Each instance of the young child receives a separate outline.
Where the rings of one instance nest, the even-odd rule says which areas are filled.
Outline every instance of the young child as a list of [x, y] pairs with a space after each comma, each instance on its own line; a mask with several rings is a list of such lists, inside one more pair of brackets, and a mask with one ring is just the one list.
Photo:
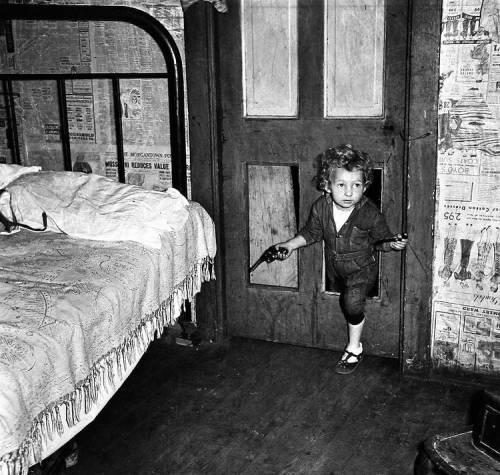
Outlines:
[[354, 372], [363, 357], [361, 337], [365, 319], [364, 310], [367, 294], [376, 282], [378, 270], [374, 251], [402, 251], [406, 246], [407, 240], [398, 235], [398, 240], [382, 242], [386, 239], [394, 238], [381, 212], [364, 194], [372, 179], [373, 164], [368, 154], [354, 149], [349, 145], [342, 145], [337, 147], [328, 149], [321, 155], [318, 173], [315, 178], [319, 189], [324, 193], [312, 205], [307, 223], [296, 236], [287, 241], [275, 245], [279, 259], [287, 259], [295, 249], [323, 240], [325, 244], [326, 268], [327, 275], [330, 280], [340, 284], [340, 302], [343, 313], [347, 321], [348, 333], [348, 341], [344, 352], [335, 367], [336, 373], [347, 374]]

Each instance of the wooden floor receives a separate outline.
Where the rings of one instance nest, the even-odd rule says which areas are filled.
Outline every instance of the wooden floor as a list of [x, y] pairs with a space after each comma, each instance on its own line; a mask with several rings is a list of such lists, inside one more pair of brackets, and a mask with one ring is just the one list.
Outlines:
[[226, 347], [209, 345], [197, 351], [188, 347], [167, 344], [166, 340], [155, 341], [128, 380], [94, 422], [78, 435], [79, 463], [63, 472], [74, 475], [119, 474], [368, 474], [411, 474], [419, 443], [430, 435], [462, 429], [468, 424], [468, 413], [471, 401], [478, 390], [399, 376], [397, 361], [368, 356], [353, 375], [346, 376], [336, 375], [332, 369], [339, 353], [250, 340], [234, 339]]

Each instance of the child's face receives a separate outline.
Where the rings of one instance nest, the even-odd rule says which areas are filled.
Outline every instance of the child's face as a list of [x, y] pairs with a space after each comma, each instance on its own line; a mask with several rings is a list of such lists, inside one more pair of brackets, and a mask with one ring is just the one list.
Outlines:
[[346, 210], [351, 209], [360, 201], [366, 188], [363, 177], [363, 172], [360, 170], [349, 171], [343, 168], [336, 168], [331, 172], [330, 177], [331, 188], [333, 201], [337, 206]]

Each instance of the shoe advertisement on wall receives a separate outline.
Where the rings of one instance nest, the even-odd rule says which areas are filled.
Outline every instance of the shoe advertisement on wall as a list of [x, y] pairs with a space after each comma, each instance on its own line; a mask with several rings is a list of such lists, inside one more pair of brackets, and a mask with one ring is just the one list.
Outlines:
[[495, 0], [445, 0], [443, 6], [440, 70], [438, 152], [433, 278], [434, 288], [433, 303], [432, 356], [434, 365], [480, 373], [500, 373], [500, 134], [500, 40], [496, 26], [500, 20]]

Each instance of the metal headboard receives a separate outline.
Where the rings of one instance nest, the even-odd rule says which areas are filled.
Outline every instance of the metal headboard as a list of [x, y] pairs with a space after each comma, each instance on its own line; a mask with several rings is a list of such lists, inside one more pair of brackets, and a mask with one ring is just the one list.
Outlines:
[[115, 129], [117, 148], [118, 178], [120, 182], [125, 182], [125, 172], [120, 95], [120, 79], [149, 79], [166, 78], [168, 82], [172, 179], [172, 186], [186, 195], [187, 190], [184, 95], [182, 63], [179, 51], [171, 35], [160, 22], [143, 11], [134, 8], [121, 6], [99, 6], [33, 5], [1, 4], [0, 9], [0, 20], [101, 21], [116, 21], [128, 23], [136, 26], [147, 32], [157, 44], [165, 60], [166, 72], [162, 73], [43, 73], [39, 74], [25, 73], [0, 73], [0, 77], [2, 81], [10, 133], [10, 139], [14, 153], [14, 161], [19, 162], [19, 146], [15, 121], [12, 81], [54, 80], [57, 84], [60, 122], [61, 126], [60, 132], [65, 170], [72, 170], [69, 128], [67, 114], [65, 81], [73, 79], [110, 79], [112, 83]]

